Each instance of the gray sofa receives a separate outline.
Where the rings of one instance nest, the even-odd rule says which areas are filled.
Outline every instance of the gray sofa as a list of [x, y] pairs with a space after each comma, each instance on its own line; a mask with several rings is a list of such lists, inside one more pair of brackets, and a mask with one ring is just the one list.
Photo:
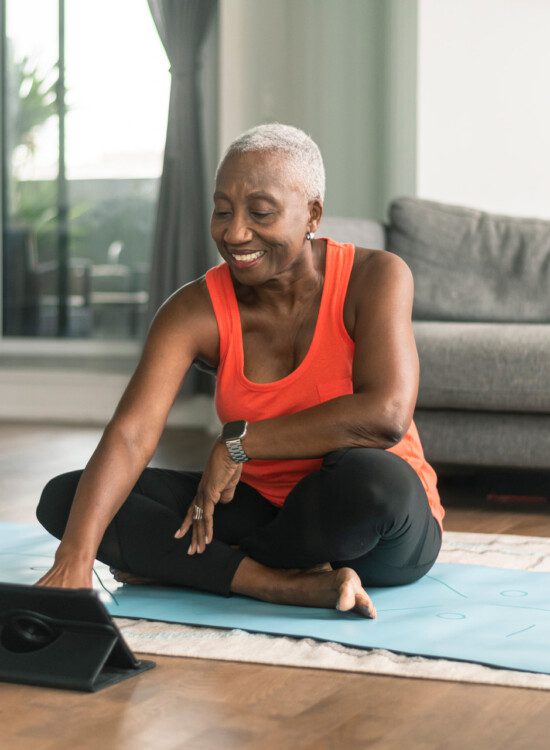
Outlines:
[[415, 281], [413, 325], [420, 362], [420, 382], [415, 419], [428, 461], [442, 465], [550, 469], [550, 221], [494, 215], [471, 209], [414, 198], [399, 198], [390, 203], [388, 224], [365, 220], [329, 217], [322, 220], [318, 234], [369, 248], [386, 249], [401, 256], [411, 268]]

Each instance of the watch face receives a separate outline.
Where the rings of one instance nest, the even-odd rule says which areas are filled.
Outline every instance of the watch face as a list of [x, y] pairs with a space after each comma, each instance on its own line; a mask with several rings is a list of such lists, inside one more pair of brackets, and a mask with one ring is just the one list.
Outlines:
[[229, 422], [224, 425], [223, 429], [222, 436], [224, 440], [228, 440], [240, 438], [245, 434], [246, 430], [246, 420], [239, 420], [237, 421]]

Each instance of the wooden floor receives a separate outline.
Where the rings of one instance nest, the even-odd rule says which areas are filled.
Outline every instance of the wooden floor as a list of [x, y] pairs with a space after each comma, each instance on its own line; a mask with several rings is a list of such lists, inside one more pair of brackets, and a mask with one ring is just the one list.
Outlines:
[[[534, 750], [550, 748], [550, 691], [523, 689], [243, 663], [156, 656], [157, 668], [96, 694], [88, 694], [0, 683], [0, 747], [6, 750], [67, 748], [112, 750], [149, 748], [162, 749], [297, 748], [302, 749], [377, 748], [388, 750], [447, 748]], [[101, 435], [97, 428], [0, 424], [0, 521], [32, 522], [40, 490], [50, 476], [84, 466]], [[446, 510], [445, 529], [550, 536], [550, 506], [541, 501], [515, 503], [486, 499], [489, 494], [549, 495], [549, 476], [525, 472], [463, 472], [453, 477], [445, 467], [436, 467], [440, 476], [440, 490]], [[167, 430], [152, 464], [159, 466], [201, 469], [213, 439], [198, 431]]]

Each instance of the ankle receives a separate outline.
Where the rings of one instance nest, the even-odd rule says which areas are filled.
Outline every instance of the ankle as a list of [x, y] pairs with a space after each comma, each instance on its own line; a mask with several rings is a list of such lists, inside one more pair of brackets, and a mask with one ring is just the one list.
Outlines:
[[276, 592], [284, 582], [288, 580], [292, 573], [283, 569], [278, 569], [263, 565], [249, 557], [245, 557], [239, 565], [233, 577], [230, 587], [231, 592], [260, 599], [266, 601], [275, 602], [276, 598]]

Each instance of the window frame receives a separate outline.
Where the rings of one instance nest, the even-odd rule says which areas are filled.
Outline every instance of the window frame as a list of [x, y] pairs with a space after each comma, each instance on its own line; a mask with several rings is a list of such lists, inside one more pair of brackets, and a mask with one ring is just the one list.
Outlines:
[[[51, 337], [11, 336], [4, 335], [4, 310], [3, 306], [4, 274], [4, 231], [7, 224], [5, 212], [4, 192], [6, 181], [6, 171], [9, 167], [5, 160], [6, 148], [6, 81], [5, 72], [6, 68], [7, 0], [0, 0], [0, 208], [0, 368], [7, 355], [15, 362], [19, 358], [32, 362], [32, 366], [51, 366], [47, 360], [65, 360], [79, 356], [84, 361], [88, 358], [105, 358], [106, 364], [113, 361], [119, 364], [125, 362], [134, 363], [141, 350], [143, 342], [138, 339], [119, 338], [115, 339], [101, 339], [74, 337]], [[58, 0], [60, 17], [59, 38], [60, 48], [64, 41], [64, 0]]]

